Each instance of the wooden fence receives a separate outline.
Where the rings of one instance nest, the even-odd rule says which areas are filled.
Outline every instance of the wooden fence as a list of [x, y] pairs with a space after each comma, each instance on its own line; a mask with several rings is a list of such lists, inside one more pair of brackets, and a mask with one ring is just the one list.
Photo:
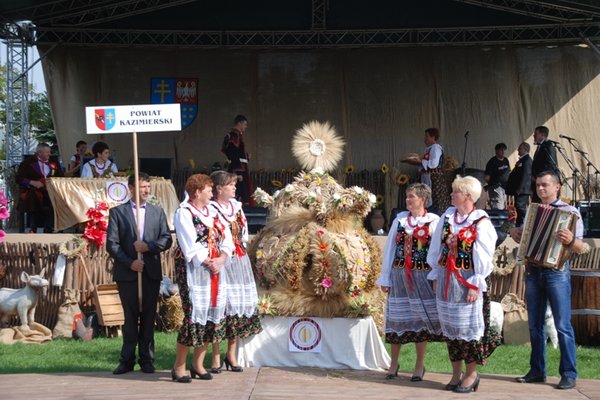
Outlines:
[[[46, 298], [39, 300], [34, 319], [52, 330], [55, 326], [59, 307], [63, 301], [63, 288], [77, 289], [80, 294], [80, 306], [85, 313], [93, 312], [93, 292], [85, 273], [83, 264], [79, 258], [67, 259], [63, 283], [62, 287], [54, 285], [52, 281], [55, 269], [56, 261], [60, 253], [60, 244], [31, 242], [9, 243], [0, 243], [0, 259], [7, 267], [6, 276], [0, 282], [0, 287], [19, 288], [24, 286], [20, 279], [22, 270], [31, 275], [40, 273], [45, 268], [45, 277], [51, 282]], [[103, 284], [112, 282], [112, 259], [102, 247], [100, 250], [85, 257], [85, 265], [93, 285]], [[175, 246], [161, 254], [163, 274], [173, 279]], [[18, 323], [15, 317], [11, 324]], [[72, 244], [67, 244], [67, 248], [73, 248]]]
[[[46, 268], [45, 276], [51, 281], [54, 274], [56, 261], [60, 253], [58, 243], [46, 243], [30, 242], [8, 243], [0, 243], [0, 259], [7, 267], [7, 274], [0, 282], [0, 287], [19, 288], [23, 286], [20, 280], [21, 271], [31, 274], [38, 274], [42, 269]], [[58, 310], [63, 300], [63, 288], [77, 289], [80, 294], [80, 305], [83, 311], [88, 313], [93, 311], [93, 292], [84, 272], [82, 264], [79, 259], [67, 259], [64, 281], [62, 287], [50, 285], [47, 297], [39, 302], [35, 317], [36, 321], [52, 329], [56, 323]], [[515, 293], [520, 299], [524, 299], [525, 285], [524, 270], [523, 266], [514, 266], [510, 272], [491, 274], [489, 291], [493, 301], [499, 301], [508, 293]], [[93, 285], [103, 284], [112, 282], [112, 260], [103, 248], [85, 258], [85, 266], [89, 273]], [[600, 247], [594, 247], [589, 253], [572, 257], [572, 269], [600, 269]], [[171, 249], [161, 254], [163, 271], [163, 275], [174, 278], [174, 256], [177, 249], [176, 240]], [[501, 252], [496, 262], [500, 268], [506, 268], [508, 263], [508, 255]]]

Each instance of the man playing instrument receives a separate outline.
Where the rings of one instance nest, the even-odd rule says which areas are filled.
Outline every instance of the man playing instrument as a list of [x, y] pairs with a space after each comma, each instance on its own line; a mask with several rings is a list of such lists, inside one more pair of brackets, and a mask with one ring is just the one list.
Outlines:
[[[547, 268], [526, 263], [526, 297], [531, 346], [530, 371], [524, 376], [516, 378], [517, 382], [526, 383], [546, 382], [546, 349], [545, 316], [547, 303], [551, 309], [558, 334], [560, 353], [560, 359], [559, 372], [561, 376], [557, 389], [570, 389], [576, 386], [577, 371], [576, 366], [576, 347], [574, 333], [571, 323], [571, 298], [570, 267], [568, 259], [561, 268]], [[583, 234], [583, 225], [580, 213], [575, 207], [571, 206], [559, 199], [561, 185], [558, 177], [553, 171], [544, 171], [536, 176], [536, 190], [542, 204], [556, 207], [575, 213], [578, 217], [575, 234], [568, 229], [559, 229], [555, 237], [564, 245], [568, 247], [572, 252], [579, 253], [583, 252], [586, 246], [582, 240]], [[512, 238], [519, 244], [523, 232], [522, 228], [513, 228], [510, 233]]]

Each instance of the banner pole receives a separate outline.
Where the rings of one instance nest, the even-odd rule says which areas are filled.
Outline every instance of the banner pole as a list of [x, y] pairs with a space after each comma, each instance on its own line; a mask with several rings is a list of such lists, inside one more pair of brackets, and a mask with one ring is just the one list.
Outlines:
[[[137, 133], [133, 130], [133, 152], [134, 168], [135, 190], [135, 194], [134, 194], [136, 206], [136, 226], [137, 240], [139, 241], [141, 237], [141, 220], [140, 213], [139, 178], [138, 152], [137, 143]], [[138, 271], [137, 281], [138, 285], [138, 293], [139, 311], [142, 312], [143, 310], [142, 301], [143, 297], [142, 292], [142, 272]], [[142, 253], [137, 251], [137, 259], [142, 261]]]

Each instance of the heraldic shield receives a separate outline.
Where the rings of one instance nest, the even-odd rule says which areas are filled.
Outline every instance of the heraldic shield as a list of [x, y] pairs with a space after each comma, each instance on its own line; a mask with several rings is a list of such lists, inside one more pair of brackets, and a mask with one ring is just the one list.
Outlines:
[[107, 131], [113, 128], [115, 124], [116, 117], [115, 113], [115, 109], [111, 108], [105, 108], [101, 109], [94, 109], [94, 117], [95, 123], [98, 128], [102, 130]]
[[151, 104], [181, 104], [181, 119], [182, 129], [186, 128], [193, 122], [197, 115], [198, 109], [198, 96], [197, 92], [198, 86], [198, 78], [151, 78]]

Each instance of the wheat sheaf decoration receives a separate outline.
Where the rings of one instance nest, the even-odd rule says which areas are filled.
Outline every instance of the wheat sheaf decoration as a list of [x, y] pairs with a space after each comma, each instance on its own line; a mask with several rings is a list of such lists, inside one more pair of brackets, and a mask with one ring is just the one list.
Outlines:
[[302, 168], [307, 171], [318, 170], [325, 172], [334, 170], [343, 155], [344, 140], [337, 135], [334, 127], [327, 122], [321, 123], [317, 121], [312, 121], [305, 124], [298, 130], [297, 130], [292, 142], [292, 151]]

